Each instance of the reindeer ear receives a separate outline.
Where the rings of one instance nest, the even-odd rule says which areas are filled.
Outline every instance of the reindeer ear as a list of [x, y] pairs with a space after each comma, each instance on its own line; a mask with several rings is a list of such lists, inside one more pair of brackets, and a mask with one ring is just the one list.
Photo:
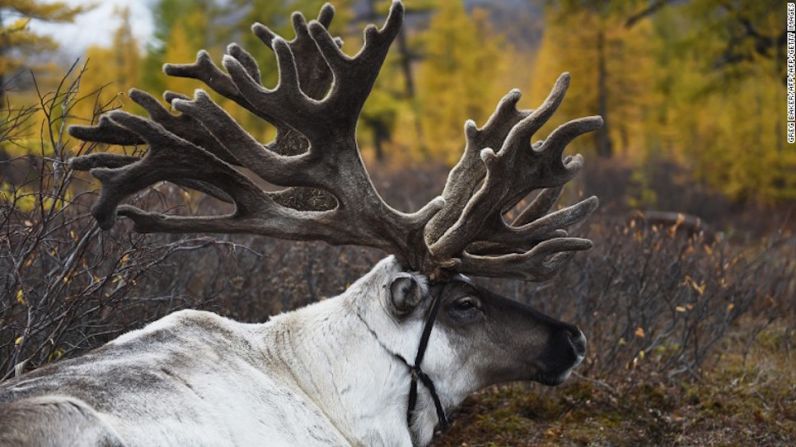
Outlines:
[[412, 312], [422, 299], [423, 289], [415, 277], [407, 273], [400, 273], [394, 277], [390, 287], [390, 301], [392, 309], [398, 316], [403, 316]]

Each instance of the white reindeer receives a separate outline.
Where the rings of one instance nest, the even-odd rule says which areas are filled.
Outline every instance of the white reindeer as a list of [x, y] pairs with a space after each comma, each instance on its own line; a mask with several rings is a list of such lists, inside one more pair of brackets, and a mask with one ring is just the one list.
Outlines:
[[[212, 89], [277, 127], [278, 137], [266, 146], [256, 141], [201, 90], [191, 99], [167, 92], [164, 97], [179, 114], [173, 115], [148, 94], [133, 89], [129, 96], [149, 112], [150, 120], [117, 110], [103, 116], [96, 127], [72, 127], [69, 132], [79, 139], [120, 145], [149, 144], [149, 151], [142, 159], [102, 152], [72, 159], [73, 169], [88, 170], [102, 182], [102, 193], [92, 213], [104, 229], [110, 228], [118, 214], [133, 220], [137, 232], [253, 233], [280, 238], [378, 247], [391, 254], [342, 294], [258, 324], [243, 324], [206, 312], [180, 310], [80, 357], [56, 363], [0, 384], [0, 446], [325, 446], [329, 445], [402, 446], [430, 444], [436, 426], [446, 426], [448, 413], [473, 392], [491, 384], [529, 379], [551, 385], [561, 383], [585, 355], [585, 338], [579, 330], [477, 286], [467, 275], [543, 280], [552, 276], [575, 251], [590, 248], [590, 241], [567, 236], [566, 228], [590, 215], [598, 203], [595, 197], [550, 213], [564, 185], [583, 165], [580, 156], [561, 158], [570, 140], [601, 125], [600, 117], [581, 118], [564, 124], [532, 147], [530, 139], [562, 101], [570, 78], [562, 74], [546, 101], [536, 111], [517, 110], [518, 91], [507, 94], [483, 128], [467, 121], [465, 154], [451, 172], [442, 194], [415, 213], [403, 213], [388, 206], [375, 190], [361, 160], [355, 136], [357, 118], [402, 21], [403, 7], [396, 1], [383, 28], [367, 27], [363, 47], [355, 57], [345, 55], [327, 31], [334, 9], [327, 4], [309, 25], [299, 13], [292, 15], [296, 38], [288, 43], [257, 23], [252, 30], [276, 53], [281, 81], [272, 91], [260, 85], [258, 65], [246, 51], [230, 44], [222, 72], [202, 51], [193, 65], [165, 65], [166, 74], [200, 79]], [[170, 181], [234, 204], [234, 213], [222, 216], [185, 217], [148, 212], [119, 203], [128, 196], [160, 181]], [[542, 190], [512, 222], [504, 214], [534, 190]], [[254, 177], [287, 189], [266, 193], [253, 181]]]

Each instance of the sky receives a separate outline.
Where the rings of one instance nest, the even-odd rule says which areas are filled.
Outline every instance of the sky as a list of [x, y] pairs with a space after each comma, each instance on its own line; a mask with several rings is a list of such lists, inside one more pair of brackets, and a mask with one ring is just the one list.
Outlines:
[[37, 33], [53, 36], [61, 45], [61, 50], [73, 55], [79, 55], [90, 45], [110, 46], [114, 31], [120, 26], [120, 20], [115, 12], [125, 7], [130, 7], [134, 35], [142, 45], [151, 39], [154, 29], [154, 25], [150, 10], [148, 6], [153, 0], [64, 0], [71, 5], [97, 4], [94, 9], [77, 17], [74, 23], [64, 24], [47, 23], [33, 20], [30, 24], [30, 29]]

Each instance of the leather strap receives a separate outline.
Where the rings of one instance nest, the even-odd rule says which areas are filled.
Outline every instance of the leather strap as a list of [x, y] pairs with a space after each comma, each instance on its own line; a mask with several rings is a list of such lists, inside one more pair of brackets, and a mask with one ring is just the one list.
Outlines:
[[425, 321], [417, 353], [415, 358], [414, 365], [409, 364], [402, 356], [395, 354], [409, 369], [411, 374], [411, 378], [407, 414], [407, 424], [411, 427], [413, 420], [414, 410], [417, 404], [418, 386], [418, 380], [424, 385], [429, 392], [434, 402], [439, 424], [443, 428], [448, 427], [448, 420], [440, 400], [433, 382], [429, 376], [422, 371], [421, 366], [428, 344], [431, 332], [437, 316], [442, 299], [444, 288], [444, 285], [441, 291], [433, 297], [432, 306]]

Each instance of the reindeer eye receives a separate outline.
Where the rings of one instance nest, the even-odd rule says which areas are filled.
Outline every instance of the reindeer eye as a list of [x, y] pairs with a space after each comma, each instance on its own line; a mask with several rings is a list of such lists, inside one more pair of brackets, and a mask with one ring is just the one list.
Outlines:
[[478, 304], [477, 300], [473, 297], [469, 296], [465, 296], [457, 300], [453, 303], [454, 308], [459, 311], [466, 311], [478, 308]]

